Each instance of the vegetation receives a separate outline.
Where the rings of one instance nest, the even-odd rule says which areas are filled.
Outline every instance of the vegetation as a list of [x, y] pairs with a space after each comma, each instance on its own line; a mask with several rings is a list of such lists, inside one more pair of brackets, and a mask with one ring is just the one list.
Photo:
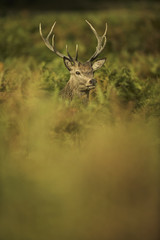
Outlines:
[[[158, 235], [158, 188], [160, 132], [160, 40], [160, 19], [159, 14], [160, 6], [156, 4], [149, 8], [138, 8], [138, 4], [131, 8], [111, 8], [105, 11], [95, 12], [42, 12], [36, 13], [25, 11], [5, 15], [0, 17], [0, 196], [0, 239], [6, 240], [77, 239], [82, 240], [113, 239], [156, 240]], [[69, 74], [61, 59], [46, 48], [39, 35], [38, 25], [41, 21], [44, 34], [48, 32], [55, 18], [57, 22], [56, 29], [56, 47], [63, 52], [67, 43], [70, 51], [74, 56], [75, 50], [75, 43], [79, 44], [79, 58], [83, 61], [89, 58], [95, 49], [96, 41], [84, 19], [88, 19], [96, 28], [99, 33], [103, 32], [106, 20], [108, 24], [108, 42], [102, 57], [107, 56], [106, 65], [95, 74], [98, 83], [96, 89], [91, 92], [89, 103], [84, 105], [77, 99], [71, 102], [61, 98], [59, 94], [69, 78]]]

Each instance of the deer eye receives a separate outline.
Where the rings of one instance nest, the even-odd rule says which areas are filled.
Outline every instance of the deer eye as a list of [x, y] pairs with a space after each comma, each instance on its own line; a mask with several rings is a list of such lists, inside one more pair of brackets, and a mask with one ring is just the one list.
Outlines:
[[78, 75], [82, 74], [78, 71], [76, 71], [76, 74]]

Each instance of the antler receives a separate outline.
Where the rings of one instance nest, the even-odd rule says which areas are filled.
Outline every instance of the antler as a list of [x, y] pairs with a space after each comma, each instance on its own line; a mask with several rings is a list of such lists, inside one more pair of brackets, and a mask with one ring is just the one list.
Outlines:
[[[74, 62], [74, 61], [70, 54], [69, 53], [67, 45], [66, 44], [66, 49], [68, 56], [65, 55], [56, 50], [55, 45], [55, 33], [54, 35], [53, 30], [56, 24], [56, 22], [53, 23], [55, 24], [53, 24], [51, 29], [47, 37], [48, 38], [45, 38], [43, 37], [41, 23], [39, 25], [39, 29], [40, 35], [42, 38], [46, 46], [53, 52], [57, 55], [62, 58], [66, 58], [71, 61]], [[50, 44], [49, 39], [52, 33], [53, 33], [52, 40], [52, 45]], [[78, 51], [76, 46], [76, 60], [78, 56]]]
[[[54, 28], [56, 24], [56, 22], [54, 22], [48, 35], [46, 38], [43, 37], [41, 23], [39, 25], [40, 36], [41, 36], [46, 46], [53, 52], [58, 56], [62, 58], [66, 58], [74, 63], [74, 61], [77, 61], [78, 59], [78, 45], [76, 45], [76, 53], [75, 60], [73, 59], [69, 53], [67, 45], [66, 46], [67, 56], [63, 54], [56, 50], [55, 45], [55, 34], [53, 32]], [[107, 39], [106, 38], [107, 28], [107, 24], [106, 22], [106, 26], [104, 34], [102, 36], [98, 36], [98, 35], [95, 29], [91, 24], [89, 21], [85, 20], [90, 27], [93, 32], [94, 33], [96, 37], [98, 42], [97, 45], [95, 53], [94, 53], [88, 61], [88, 62], [90, 61], [91, 62], [95, 60], [102, 51], [104, 48], [106, 44]], [[53, 33], [52, 38], [52, 44], [50, 44], [49, 39], [52, 33]]]
[[98, 35], [95, 29], [91, 24], [89, 21], [85, 20], [90, 27], [93, 32], [94, 33], [96, 37], [98, 42], [97, 45], [95, 53], [94, 53], [88, 61], [89, 62], [90, 62], [94, 61], [103, 50], [106, 44], [107, 40], [106, 36], [107, 30], [107, 24], [106, 22], [106, 26], [104, 34], [102, 36], [98, 36]]

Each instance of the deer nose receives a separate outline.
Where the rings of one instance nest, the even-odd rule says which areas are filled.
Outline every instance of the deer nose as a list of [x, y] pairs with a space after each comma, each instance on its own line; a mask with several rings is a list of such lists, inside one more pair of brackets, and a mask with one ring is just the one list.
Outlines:
[[95, 86], [97, 82], [96, 79], [91, 79], [89, 82], [89, 84], [93, 84], [91, 85]]

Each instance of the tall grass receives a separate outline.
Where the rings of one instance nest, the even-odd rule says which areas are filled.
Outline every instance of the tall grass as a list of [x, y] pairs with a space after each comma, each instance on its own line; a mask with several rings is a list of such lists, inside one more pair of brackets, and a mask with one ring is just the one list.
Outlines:
[[42, 95], [40, 99], [34, 95], [27, 98], [22, 98], [16, 94], [10, 99], [1, 113], [1, 136], [0, 140], [1, 148], [1, 168], [0, 172], [1, 184], [1, 202], [0, 231], [1, 239], [42, 239], [46, 238], [59, 239], [98, 239], [120, 239], [156, 239], [158, 226], [158, 204], [159, 144], [158, 124], [153, 120], [146, 121], [136, 113], [129, 121], [126, 112], [122, 116], [114, 112], [114, 120], [106, 110], [98, 112], [93, 103], [89, 104], [85, 109], [71, 106], [61, 101], [54, 96], [48, 97]]

